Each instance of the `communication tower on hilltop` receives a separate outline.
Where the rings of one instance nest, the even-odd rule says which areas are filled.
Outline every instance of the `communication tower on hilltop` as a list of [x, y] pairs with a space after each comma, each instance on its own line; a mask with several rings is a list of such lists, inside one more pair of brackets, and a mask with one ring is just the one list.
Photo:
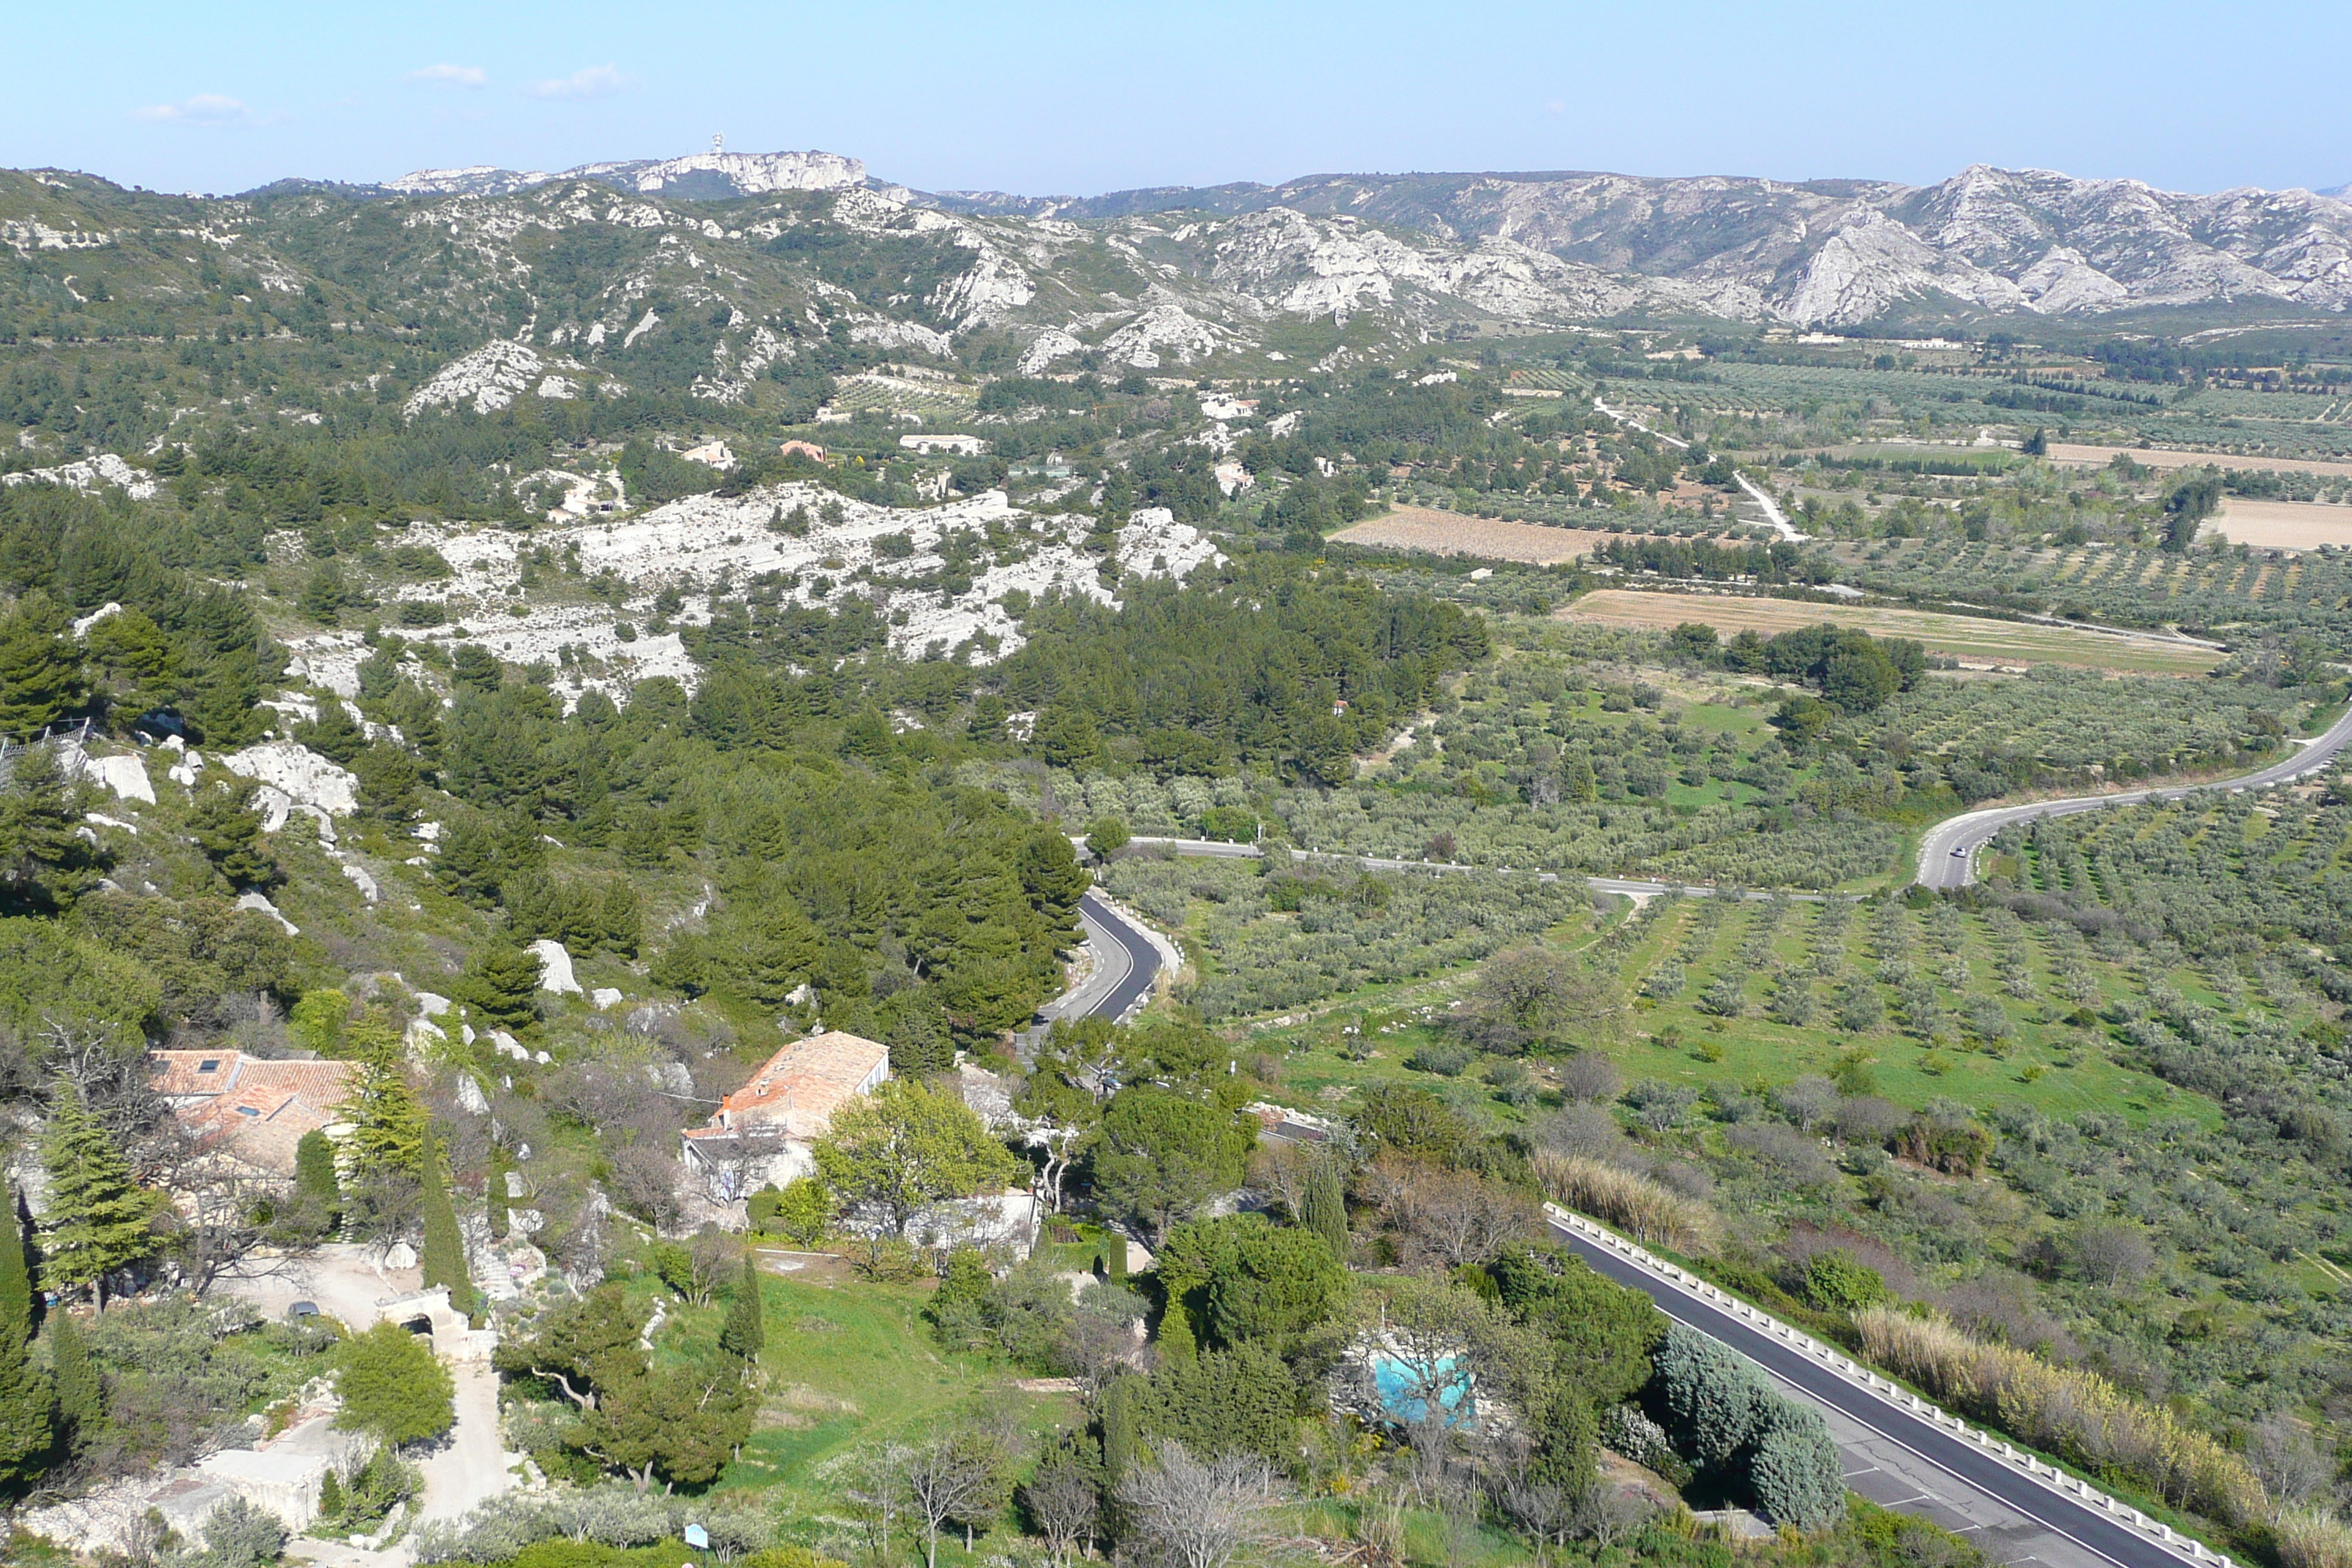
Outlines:
[[712, 140], [713, 144], [712, 149], [714, 156], [723, 153], [723, 133], [714, 133]]

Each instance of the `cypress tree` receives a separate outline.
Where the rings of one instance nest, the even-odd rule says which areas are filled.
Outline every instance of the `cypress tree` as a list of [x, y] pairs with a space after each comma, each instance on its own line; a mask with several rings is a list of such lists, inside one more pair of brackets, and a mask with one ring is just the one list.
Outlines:
[[504, 1240], [509, 1233], [509, 1208], [507, 1182], [508, 1162], [504, 1150], [493, 1144], [486, 1192], [489, 1234], [494, 1239]]
[[8, 1237], [0, 1239], [0, 1337], [19, 1346], [29, 1342], [33, 1329], [31, 1278], [26, 1251], [16, 1217], [16, 1198], [14, 1189], [0, 1182], [0, 1202], [6, 1204]]
[[474, 1310], [474, 1293], [466, 1260], [462, 1238], [448, 1188], [438, 1140], [428, 1132], [425, 1138], [420, 1175], [422, 1184], [419, 1205], [423, 1229], [420, 1266], [424, 1289], [446, 1286], [453, 1309], [470, 1315]]
[[38, 1473], [53, 1442], [50, 1416], [50, 1391], [33, 1364], [28, 1345], [11, 1335], [0, 1336], [0, 1482], [24, 1480]]
[[1143, 1402], [1148, 1394], [1147, 1379], [1129, 1373], [1114, 1378], [1105, 1390], [1100, 1402], [1101, 1451], [1107, 1494], [1115, 1494], [1119, 1485], [1144, 1458], [1142, 1429]]
[[1344, 1263], [1349, 1252], [1349, 1230], [1344, 1194], [1338, 1173], [1328, 1161], [1318, 1162], [1310, 1173], [1302, 1205], [1301, 1220], [1305, 1227], [1318, 1233], [1328, 1243], [1334, 1257]]
[[0, 1476], [16, 1479], [28, 1477], [40, 1468], [33, 1459], [49, 1447], [48, 1394], [32, 1363], [29, 1352], [32, 1295], [25, 1248], [17, 1232], [14, 1192], [0, 1184], [0, 1197], [7, 1201], [9, 1236], [0, 1243]]
[[720, 1349], [748, 1363], [756, 1363], [764, 1346], [764, 1321], [761, 1282], [754, 1254], [747, 1250], [740, 1276], [719, 1335]]
[[105, 1129], [90, 1117], [72, 1083], [61, 1081], [42, 1149], [49, 1183], [50, 1231], [45, 1273], [50, 1285], [63, 1291], [90, 1286], [103, 1308], [105, 1279], [119, 1270], [152, 1254], [155, 1247], [152, 1225], [160, 1196], [140, 1186], [121, 1152]]
[[106, 1422], [102, 1380], [89, 1353], [87, 1342], [71, 1312], [61, 1310], [52, 1316], [47, 1334], [53, 1391], [58, 1413], [58, 1436], [69, 1447], [85, 1441]]
[[331, 1467], [321, 1477], [318, 1511], [321, 1520], [334, 1520], [342, 1513], [344, 1506], [342, 1489], [336, 1472]]
[[1191, 1282], [1181, 1278], [1167, 1281], [1167, 1299], [1156, 1340], [1162, 1362], [1192, 1362], [1197, 1354], [1197, 1339], [1183, 1296]]
[[296, 1195], [303, 1224], [322, 1235], [339, 1227], [342, 1215], [342, 1201], [331, 1142], [322, 1131], [314, 1129], [303, 1134], [296, 1149]]

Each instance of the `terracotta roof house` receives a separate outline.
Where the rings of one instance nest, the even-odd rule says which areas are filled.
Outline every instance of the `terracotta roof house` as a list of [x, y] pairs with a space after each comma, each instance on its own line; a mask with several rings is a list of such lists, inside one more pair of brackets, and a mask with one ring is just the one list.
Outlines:
[[342, 1061], [261, 1059], [225, 1050], [151, 1050], [152, 1085], [181, 1124], [244, 1173], [290, 1180], [295, 1173], [296, 1147], [305, 1132], [333, 1127], [357, 1075], [357, 1064]]
[[766, 1183], [782, 1184], [814, 1170], [810, 1144], [827, 1131], [835, 1110], [854, 1097], [868, 1093], [890, 1077], [887, 1047], [843, 1031], [830, 1031], [785, 1046], [761, 1067], [742, 1087], [726, 1097], [704, 1126], [687, 1130], [682, 1136], [682, 1159], [730, 1202]]

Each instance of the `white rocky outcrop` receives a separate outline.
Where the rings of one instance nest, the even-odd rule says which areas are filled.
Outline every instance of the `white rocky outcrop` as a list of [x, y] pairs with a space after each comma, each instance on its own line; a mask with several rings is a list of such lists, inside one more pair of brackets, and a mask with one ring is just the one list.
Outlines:
[[1211, 356], [1236, 338], [1231, 331], [1195, 317], [1172, 297], [1159, 299], [1133, 321], [1110, 335], [1102, 345], [1105, 354], [1115, 361], [1139, 368], [1156, 368], [1169, 358], [1184, 364]]
[[1025, 376], [1035, 376], [1050, 367], [1057, 359], [1083, 353], [1087, 347], [1079, 339], [1060, 329], [1049, 328], [1037, 335], [1024, 351], [1018, 363], [1019, 374]]
[[[446, 364], [411, 395], [402, 406], [405, 416], [412, 419], [429, 409], [470, 403], [477, 414], [488, 414], [506, 407], [535, 384], [548, 380], [549, 363], [527, 343], [495, 339], [483, 346]], [[562, 367], [577, 373], [582, 368], [565, 362]]]
[[299, 929], [288, 920], [266, 896], [257, 891], [247, 891], [237, 898], [234, 904], [237, 909], [256, 911], [265, 914], [280, 925], [288, 935], [299, 935]]
[[[756, 489], [740, 496], [696, 495], [636, 516], [598, 515], [536, 531], [526, 542], [503, 528], [414, 525], [404, 542], [436, 547], [457, 571], [452, 582], [414, 591], [457, 609], [452, 639], [477, 643], [513, 665], [549, 664], [557, 688], [572, 699], [592, 686], [623, 701], [638, 680], [660, 675], [693, 688], [700, 674], [675, 630], [655, 636], [647, 626], [656, 595], [674, 585], [688, 595], [678, 622], [701, 623], [710, 616], [707, 584], [722, 576], [738, 584], [772, 572], [787, 580], [787, 601], [808, 608], [836, 605], [849, 593], [867, 598], [884, 621], [894, 650], [919, 656], [935, 642], [984, 663], [1013, 651], [1023, 641], [1016, 621], [1001, 602], [1009, 592], [1113, 597], [1085, 543], [1088, 523], [1079, 517], [1029, 517], [997, 489], [918, 510], [874, 506], [798, 482]], [[1160, 508], [1134, 512], [1119, 536], [1118, 562], [1143, 575], [1186, 575], [1218, 553], [1205, 536]], [[516, 598], [524, 544], [576, 558], [583, 576], [609, 572], [630, 587], [625, 603], [549, 604]], [[295, 639], [289, 651], [310, 680], [339, 689], [356, 687], [357, 662], [366, 650], [347, 632]], [[963, 592], [906, 585], [908, 579], [939, 575], [951, 534], [981, 549]], [[778, 531], [770, 525], [797, 510], [816, 519], [805, 536]], [[906, 535], [913, 554], [891, 558], [876, 542], [885, 535]], [[838, 523], [822, 521], [827, 508], [839, 507]]]
[[350, 816], [357, 810], [357, 780], [350, 772], [296, 742], [268, 742], [225, 756], [220, 760], [230, 771], [277, 791], [295, 805], [305, 806], [331, 816]]
[[157, 797], [143, 762], [136, 753], [91, 754], [78, 746], [68, 745], [60, 749], [59, 759], [68, 775], [107, 789], [118, 799], [155, 805]]
[[94, 491], [103, 484], [122, 489], [136, 500], [152, 499], [159, 487], [150, 471], [136, 468], [116, 454], [101, 453], [93, 457], [48, 467], [0, 475], [0, 485], [14, 486], [28, 483], [47, 483], [85, 492]]
[[528, 944], [528, 949], [539, 958], [541, 972], [540, 989], [557, 994], [584, 994], [575, 976], [572, 958], [562, 943], [551, 939], [541, 938]]

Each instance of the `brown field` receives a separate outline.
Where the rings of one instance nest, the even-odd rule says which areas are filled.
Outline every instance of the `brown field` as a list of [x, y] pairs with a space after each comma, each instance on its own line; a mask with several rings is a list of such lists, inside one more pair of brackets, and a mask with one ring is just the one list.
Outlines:
[[2295, 551], [2315, 549], [2324, 544], [2352, 545], [2352, 506], [2308, 502], [2256, 500], [2232, 497], [2224, 499], [2220, 514], [2206, 524], [2201, 535], [2259, 547]]
[[1457, 555], [1547, 565], [1587, 555], [1602, 540], [1615, 536], [1602, 531], [1567, 529], [1471, 516], [1405, 505], [1343, 529], [1330, 536], [1334, 541], [1353, 545], [1413, 550], [1435, 554]]
[[2153, 638], [1894, 608], [1856, 607], [1775, 599], [1609, 589], [1591, 592], [1555, 613], [1556, 616], [1611, 626], [1665, 629], [1685, 622], [1703, 622], [1726, 634], [1752, 629], [1768, 636], [1824, 622], [1918, 640], [1932, 652], [1979, 666], [2021, 668], [2040, 662], [2139, 673], [2184, 675], [2202, 673], [2224, 657], [2210, 649]]
[[2127, 452], [2137, 464], [2158, 469], [2172, 469], [2213, 464], [2224, 468], [2288, 472], [2304, 472], [2337, 477], [2352, 476], [2352, 462], [2153, 449], [2125, 448], [2053, 442], [2049, 447], [2049, 458], [2055, 463], [2105, 468], [2119, 452]]

